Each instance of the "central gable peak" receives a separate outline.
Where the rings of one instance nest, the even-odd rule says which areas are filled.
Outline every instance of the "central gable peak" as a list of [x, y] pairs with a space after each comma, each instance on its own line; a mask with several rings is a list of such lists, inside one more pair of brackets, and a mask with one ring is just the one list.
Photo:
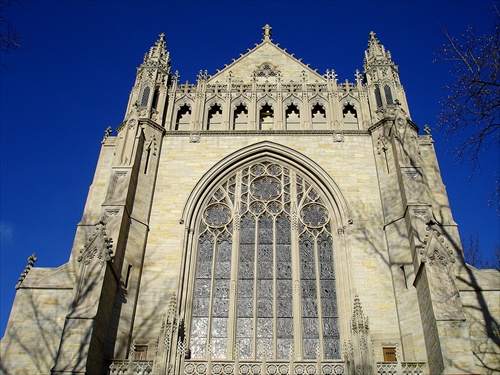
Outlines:
[[223, 69], [210, 78], [208, 82], [224, 82], [230, 80], [233, 82], [240, 82], [244, 84], [250, 84], [255, 81], [258, 83], [277, 83], [278, 80], [283, 83], [310, 81], [308, 82], [322, 81], [327, 80], [300, 60], [295, 58], [293, 54], [290, 54], [273, 42], [271, 38], [272, 32], [272, 27], [267, 23], [263, 28], [263, 37], [260, 44], [256, 44], [254, 48], [249, 50], [244, 54], [240, 54], [239, 59], [234, 59], [230, 65], [225, 65]]

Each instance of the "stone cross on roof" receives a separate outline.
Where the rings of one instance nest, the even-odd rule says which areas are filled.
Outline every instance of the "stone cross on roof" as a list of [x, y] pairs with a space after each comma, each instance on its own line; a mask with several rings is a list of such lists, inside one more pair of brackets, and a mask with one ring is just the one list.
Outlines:
[[263, 30], [264, 41], [265, 40], [270, 40], [270, 36], [272, 35], [272, 27], [268, 24], [267, 24], [262, 28]]

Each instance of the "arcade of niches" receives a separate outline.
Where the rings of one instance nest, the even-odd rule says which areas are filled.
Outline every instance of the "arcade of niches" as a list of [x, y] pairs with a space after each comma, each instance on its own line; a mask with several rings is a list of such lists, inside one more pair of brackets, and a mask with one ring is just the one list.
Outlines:
[[333, 69], [322, 75], [272, 41], [272, 27], [265, 25], [261, 42], [212, 75], [200, 71], [196, 83], [181, 83], [177, 71], [173, 72], [163, 33], [138, 67], [123, 122], [117, 126], [115, 135], [107, 128], [96, 169], [68, 262], [58, 268], [34, 268], [34, 255], [20, 278], [6, 333], [1, 342], [1, 371], [7, 375], [30, 374], [137, 374], [174, 375], [247, 374], [347, 374], [351, 375], [492, 374], [500, 368], [498, 330], [500, 311], [500, 278], [496, 270], [477, 270], [465, 263], [458, 232], [440, 174], [430, 129], [425, 126], [421, 135], [411, 116], [396, 64], [372, 31], [369, 35], [362, 72], [355, 70], [355, 82], [339, 82]]

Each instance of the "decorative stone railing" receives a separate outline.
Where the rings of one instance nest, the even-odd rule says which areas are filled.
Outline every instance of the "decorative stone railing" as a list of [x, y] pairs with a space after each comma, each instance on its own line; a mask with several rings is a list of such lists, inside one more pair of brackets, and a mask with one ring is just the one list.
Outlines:
[[[202, 361], [186, 361], [184, 367], [184, 375], [291, 375], [345, 375], [347, 372], [345, 362], [277, 362], [273, 361], [267, 362], [234, 362], [214, 361], [210, 362]], [[151, 375], [153, 368], [153, 361], [135, 361], [131, 362], [126, 359], [120, 360], [114, 359], [109, 366], [109, 375]], [[422, 375], [424, 372], [424, 362], [378, 362], [376, 375]], [[240, 371], [235, 371], [237, 367]]]
[[153, 361], [141, 360], [134, 361], [130, 361], [127, 359], [120, 360], [114, 359], [111, 363], [109, 367], [109, 375], [148, 375], [152, 374], [153, 366]]
[[424, 366], [424, 362], [377, 362], [377, 374], [382, 375], [420, 375], [424, 372], [423, 368]]
[[345, 362], [277, 362], [273, 361], [267, 362], [224, 362], [214, 361], [210, 363], [203, 361], [186, 361], [184, 368], [184, 375], [248, 375], [287, 375], [291, 374], [323, 375], [341, 375], [346, 374]]

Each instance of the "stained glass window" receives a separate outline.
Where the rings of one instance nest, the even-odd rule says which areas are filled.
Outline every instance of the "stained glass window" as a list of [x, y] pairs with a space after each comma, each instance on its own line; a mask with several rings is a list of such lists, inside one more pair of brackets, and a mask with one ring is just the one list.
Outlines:
[[[242, 359], [259, 359], [265, 356], [269, 360], [288, 360], [290, 353], [306, 359], [340, 359], [340, 352], [332, 235], [330, 213], [319, 189], [293, 168], [269, 161], [261, 161], [242, 168], [223, 181], [205, 201], [197, 236], [197, 249], [190, 332], [190, 345], [192, 358], [234, 359], [234, 347], [238, 348], [237, 356]], [[300, 262], [296, 267], [292, 262]]]

